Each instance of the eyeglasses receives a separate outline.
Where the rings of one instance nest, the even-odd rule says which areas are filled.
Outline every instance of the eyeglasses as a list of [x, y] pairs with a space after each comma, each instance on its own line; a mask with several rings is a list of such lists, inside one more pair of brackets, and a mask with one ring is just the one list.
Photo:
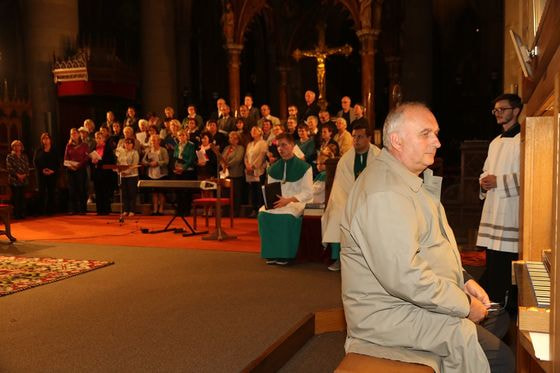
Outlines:
[[495, 113], [501, 114], [505, 111], [508, 110], [515, 109], [512, 107], [509, 107], [505, 108], [496, 108], [491, 111], [493, 116], [494, 115], [497, 114]]

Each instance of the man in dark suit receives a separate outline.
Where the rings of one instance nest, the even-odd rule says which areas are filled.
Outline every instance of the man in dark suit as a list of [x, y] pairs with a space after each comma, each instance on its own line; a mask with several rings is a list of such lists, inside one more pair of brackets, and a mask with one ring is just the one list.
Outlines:
[[356, 116], [354, 110], [351, 105], [351, 101], [350, 97], [346, 96], [344, 96], [341, 100], [341, 104], [342, 110], [341, 110], [337, 113], [337, 117], [341, 117], [345, 119], [348, 126], [356, 119]]
[[303, 114], [301, 118], [302, 120], [306, 121], [308, 117], [312, 115], [314, 116], [318, 116], [320, 109], [318, 105], [316, 100], [316, 96], [315, 92], [309, 90], [305, 92], [305, 96], [306, 105], [304, 109], [302, 112]]
[[218, 119], [217, 123], [219, 131], [225, 133], [230, 134], [228, 133], [235, 129], [235, 124], [234, 119], [230, 114], [230, 108], [228, 105], [224, 105], [222, 109], [223, 109], [223, 113], [222, 118]]
[[247, 107], [249, 120], [248, 122], [252, 124], [253, 123], [257, 123], [261, 116], [258, 108], [253, 106], [254, 102], [253, 101], [253, 97], [250, 95], [245, 95], [244, 100], [244, 105]]
[[217, 120], [222, 118], [223, 116], [223, 108], [226, 104], [226, 103], [225, 99], [221, 98], [218, 98], [216, 102], [217, 108], [217, 110], [211, 114], [210, 119]]
[[364, 115], [365, 115], [365, 108], [363, 105], [356, 103], [354, 106], [354, 111], [356, 118], [355, 120], [350, 123], [349, 127], [349, 131], [350, 131], [356, 126], [362, 126], [369, 127], [369, 123], [367, 119]]

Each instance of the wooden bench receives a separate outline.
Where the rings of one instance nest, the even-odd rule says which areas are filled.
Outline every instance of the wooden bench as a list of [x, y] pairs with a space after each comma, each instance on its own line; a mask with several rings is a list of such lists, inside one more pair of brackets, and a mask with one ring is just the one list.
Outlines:
[[434, 371], [431, 367], [424, 365], [404, 362], [379, 358], [361, 354], [353, 353], [348, 353], [336, 369], [334, 373], [358, 373], [365, 372], [402, 373], [433, 373]]
[[6, 235], [10, 241], [11, 242], [15, 242], [16, 238], [11, 235], [10, 221], [11, 207], [10, 205], [4, 204], [0, 204], [0, 220], [1, 218], [3, 225], [4, 223], [4, 230], [0, 230], [0, 235]]
[[[327, 310], [319, 311], [305, 317], [264, 351], [261, 355], [246, 366], [241, 372], [246, 373], [256, 373], [278, 371], [300, 349], [314, 336], [330, 332], [341, 332], [347, 330], [343, 308]], [[434, 371], [431, 367], [424, 365], [391, 360], [353, 353], [348, 353], [336, 369], [334, 373], [360, 373], [364, 372], [399, 373], [433, 373]]]

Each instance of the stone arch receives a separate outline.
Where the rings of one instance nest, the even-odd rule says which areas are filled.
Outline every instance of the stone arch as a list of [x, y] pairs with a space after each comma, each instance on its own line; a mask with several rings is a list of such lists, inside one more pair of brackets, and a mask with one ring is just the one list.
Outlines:
[[[243, 44], [244, 35], [255, 16], [264, 10], [267, 6], [267, 0], [247, 0], [239, 3], [232, 4], [236, 17], [234, 38], [234, 42], [238, 44]], [[359, 0], [335, 0], [334, 3], [342, 5], [348, 11], [355, 26], [356, 30], [360, 29], [362, 27], [360, 19], [360, 7]], [[236, 4], [239, 6], [236, 8]]]

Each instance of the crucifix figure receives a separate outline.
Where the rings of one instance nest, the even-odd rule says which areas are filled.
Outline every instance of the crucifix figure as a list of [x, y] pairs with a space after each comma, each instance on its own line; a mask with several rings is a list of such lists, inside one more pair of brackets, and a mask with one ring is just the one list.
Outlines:
[[315, 49], [311, 50], [303, 50], [295, 49], [292, 55], [297, 62], [303, 57], [308, 57], [315, 58], [317, 62], [317, 77], [319, 96], [319, 102], [324, 101], [326, 96], [326, 89], [325, 84], [326, 70], [325, 66], [326, 58], [331, 55], [340, 54], [348, 56], [352, 53], [352, 47], [347, 44], [341, 47], [327, 48], [325, 40], [325, 27], [324, 23], [320, 23], [317, 27], [318, 33], [318, 43]]

